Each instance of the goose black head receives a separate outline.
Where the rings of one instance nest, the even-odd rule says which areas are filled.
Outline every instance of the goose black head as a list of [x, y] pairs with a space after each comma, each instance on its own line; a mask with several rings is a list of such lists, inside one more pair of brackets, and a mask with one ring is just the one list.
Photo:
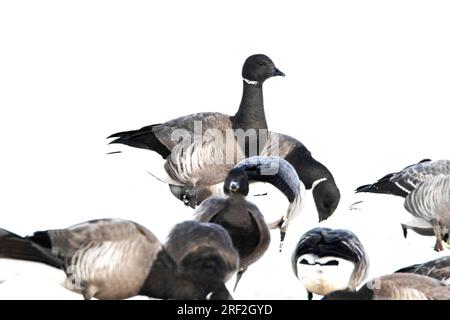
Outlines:
[[333, 180], [326, 180], [316, 185], [313, 190], [313, 197], [315, 202], [319, 217], [319, 221], [327, 220], [333, 213], [336, 209], [339, 203], [340, 199], [340, 192]]
[[[178, 294], [182, 297], [187, 297], [190, 299], [195, 299], [228, 300], [232, 298], [225, 286], [225, 281], [229, 276], [230, 270], [230, 266], [219, 249], [207, 246], [200, 246], [196, 251], [189, 254], [183, 259], [179, 268], [181, 274], [181, 278], [186, 280], [183, 285], [178, 288]], [[235, 254], [237, 260], [237, 251]]]
[[257, 82], [254, 84], [262, 84], [266, 80], [271, 77], [278, 76], [284, 76], [286, 75], [277, 68], [276, 68], [274, 64], [270, 58], [263, 54], [256, 54], [247, 58], [243, 66], [242, 73], [242, 77], [248, 81], [253, 82]]
[[246, 173], [243, 169], [239, 168], [233, 168], [228, 174], [226, 179], [224, 183], [224, 192], [228, 195], [237, 193], [242, 195], [247, 196], [249, 192], [249, 186], [248, 177]]

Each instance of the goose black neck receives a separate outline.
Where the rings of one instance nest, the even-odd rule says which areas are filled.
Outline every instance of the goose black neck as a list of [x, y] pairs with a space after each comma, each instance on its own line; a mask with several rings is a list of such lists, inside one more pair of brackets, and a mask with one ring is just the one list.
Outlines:
[[262, 84], [249, 84], [243, 80], [243, 94], [240, 106], [238, 111], [234, 117], [234, 129], [241, 129], [245, 130], [253, 128], [254, 129], [267, 129], [267, 124], [264, 109]]

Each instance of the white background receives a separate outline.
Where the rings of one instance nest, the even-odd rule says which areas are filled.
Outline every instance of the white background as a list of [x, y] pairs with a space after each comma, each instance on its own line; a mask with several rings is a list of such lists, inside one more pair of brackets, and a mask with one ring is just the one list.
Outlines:
[[[0, 3], [0, 134], [1, 138], [0, 177], [0, 226], [20, 234], [27, 234], [36, 230], [64, 227], [93, 218], [118, 217], [142, 222], [163, 241], [173, 223], [190, 218], [191, 211], [173, 198], [166, 187], [144, 172], [159, 167], [158, 157], [149, 151], [128, 149], [120, 155], [105, 155], [118, 148], [107, 146], [106, 136], [117, 131], [133, 129], [196, 112], [213, 111], [235, 114], [241, 97], [241, 69], [244, 58], [255, 53], [266, 53], [287, 76], [271, 79], [264, 84], [265, 109], [270, 129], [291, 135], [303, 142], [333, 173], [343, 196], [336, 214], [325, 225], [348, 228], [358, 234], [369, 252], [372, 264], [371, 276], [391, 272], [397, 267], [434, 257], [433, 239], [413, 235], [409, 241], [403, 240], [396, 218], [403, 212], [401, 199], [388, 196], [353, 196], [353, 188], [425, 158], [439, 159], [450, 158], [448, 129], [450, 97], [450, 4], [446, 1], [224, 1], [220, 3], [209, 1], [4, 1]], [[244, 276], [235, 298], [305, 298], [303, 289], [290, 270], [290, 250], [303, 232], [314, 226], [317, 218], [310, 196], [304, 212], [290, 231], [284, 253], [277, 254], [278, 234], [273, 232], [273, 248]], [[18, 265], [4, 260], [0, 272], [17, 276], [2, 286], [1, 298], [80, 298], [50, 284], [51, 269], [24, 263]], [[288, 206], [283, 198], [279, 201], [260, 199], [262, 212], [282, 212]], [[349, 211], [349, 203], [365, 199], [363, 210]]]

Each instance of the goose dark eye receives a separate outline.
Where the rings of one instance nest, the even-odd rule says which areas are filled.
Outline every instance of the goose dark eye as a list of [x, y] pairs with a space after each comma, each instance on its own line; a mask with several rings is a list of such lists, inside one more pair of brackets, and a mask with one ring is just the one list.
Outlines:
[[258, 61], [257, 64], [260, 66], [264, 66], [266, 63], [262, 61]]
[[309, 264], [309, 263], [306, 259], [302, 259], [300, 262], [300, 264]]

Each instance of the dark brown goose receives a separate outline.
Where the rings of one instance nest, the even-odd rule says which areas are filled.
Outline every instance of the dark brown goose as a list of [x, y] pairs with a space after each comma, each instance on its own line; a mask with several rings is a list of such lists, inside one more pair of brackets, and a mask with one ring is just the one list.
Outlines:
[[450, 285], [450, 256], [446, 256], [440, 258], [423, 263], [409, 266], [396, 271], [398, 273], [413, 273], [428, 276], [444, 282]]
[[[172, 187], [176, 190], [178, 185], [193, 188], [212, 185], [223, 182], [228, 172], [236, 162], [248, 156], [258, 154], [267, 139], [267, 125], [263, 101], [263, 82], [272, 77], [285, 75], [274, 64], [270, 58], [262, 54], [256, 54], [247, 58], [242, 68], [243, 86], [243, 93], [238, 112], [233, 116], [212, 112], [198, 113], [178, 118], [164, 123], [147, 126], [138, 130], [127, 131], [113, 134], [108, 138], [117, 138], [110, 143], [124, 144], [133, 147], [148, 149], [157, 152], [165, 159], [165, 170], [171, 180]], [[250, 153], [253, 147], [257, 148], [254, 154]], [[184, 201], [189, 204], [190, 199], [186, 198]], [[250, 142], [254, 138], [255, 146]]]
[[325, 296], [322, 300], [450, 300], [450, 287], [442, 282], [430, 277], [408, 273], [397, 273], [376, 278], [370, 281], [357, 291], [335, 291]]
[[[181, 259], [178, 265], [152, 233], [144, 227], [134, 222], [115, 219], [101, 219], [79, 224], [66, 229], [52, 230], [36, 232], [33, 236], [22, 238], [3, 229], [0, 234], [0, 257], [41, 262], [65, 270], [67, 277], [65, 287], [73, 291], [81, 293], [85, 299], [122, 299], [140, 295], [165, 299], [205, 299], [209, 295], [219, 298], [228, 298], [229, 294], [224, 291], [224, 280], [233, 269], [231, 240], [223, 228], [193, 222], [177, 225], [173, 232], [195, 234], [197, 229], [203, 235], [208, 228], [208, 240], [214, 239], [197, 251], [197, 247], [187, 245], [191, 240], [178, 238], [174, 241], [186, 249], [186, 259]], [[238, 262], [237, 253], [235, 252], [234, 266], [236, 271]], [[219, 242], [220, 247], [214, 247]], [[207, 271], [201, 268], [207, 266]]]
[[266, 251], [270, 243], [270, 233], [263, 216], [257, 207], [245, 199], [249, 191], [249, 184], [247, 175], [243, 169], [239, 168], [235, 168], [229, 172], [224, 184], [224, 191], [227, 197], [210, 197], [201, 204], [194, 214], [197, 221], [204, 222], [212, 222], [220, 225], [228, 231], [231, 237], [234, 247], [239, 251], [239, 269], [236, 280], [235, 289], [243, 274], [249, 266], [258, 260]]

